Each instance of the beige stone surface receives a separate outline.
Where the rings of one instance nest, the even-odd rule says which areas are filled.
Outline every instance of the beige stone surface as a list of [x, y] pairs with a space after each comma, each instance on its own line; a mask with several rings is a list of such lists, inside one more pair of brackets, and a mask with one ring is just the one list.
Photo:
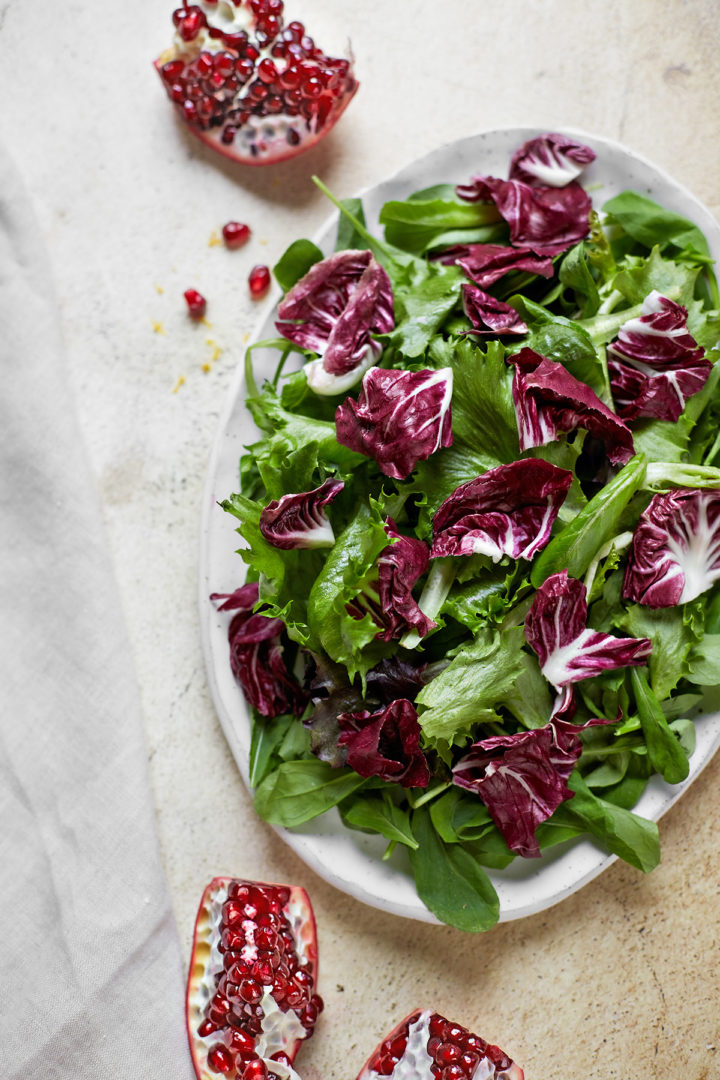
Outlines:
[[[247, 296], [246, 275], [253, 262], [273, 262], [292, 238], [312, 233], [329, 210], [308, 179], [316, 172], [341, 196], [372, 183], [438, 144], [489, 127], [532, 124], [551, 129], [573, 126], [621, 140], [668, 170], [719, 214], [720, 32], [715, 0], [445, 0], [440, 4], [422, 0], [295, 0], [292, 7], [325, 46], [340, 49], [351, 38], [363, 87], [334, 135], [306, 156], [271, 170], [242, 170], [217, 159], [186, 134], [174, 119], [149, 61], [169, 41], [171, 4], [150, 0], [107, 6], [79, 0], [39, 8], [23, 0], [0, 3], [0, 129], [34, 196], [54, 266], [77, 402], [102, 499], [142, 695], [162, 849], [186, 956], [196, 904], [207, 879], [220, 872], [303, 883], [313, 896], [319, 924], [325, 1014], [300, 1063], [306, 1080], [351, 1080], [380, 1037], [415, 1005], [433, 1006], [504, 1046], [524, 1067], [527, 1080], [712, 1080], [720, 1075], [720, 761], [716, 760], [662, 823], [663, 863], [649, 878], [619, 863], [559, 907], [477, 937], [387, 916], [325, 886], [255, 815], [227, 748], [209, 698], [198, 636], [196, 589], [200, 498], [210, 445], [242, 345], [259, 312]], [[246, 249], [231, 253], [207, 241], [231, 217], [250, 222], [255, 236]], [[208, 327], [188, 324], [181, 292], [191, 285], [209, 296]]]

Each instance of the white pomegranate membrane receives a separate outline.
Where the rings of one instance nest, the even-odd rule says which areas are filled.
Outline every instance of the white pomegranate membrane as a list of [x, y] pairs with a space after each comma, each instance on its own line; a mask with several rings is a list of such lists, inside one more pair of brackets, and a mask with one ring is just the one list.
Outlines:
[[327, 56], [298, 20], [283, 24], [283, 0], [204, 0], [200, 3], [177, 8], [172, 14], [176, 30], [173, 46], [155, 62], [170, 97], [193, 132], [222, 153], [244, 163], [261, 164], [290, 157], [314, 144], [334, 125], [358, 87], [349, 60]]
[[360, 1074], [357, 1080], [372, 1080], [376, 1077], [389, 1077], [393, 1080], [523, 1080], [523, 1071], [498, 1047], [493, 1045], [459, 1025], [430, 1010], [412, 1013], [380, 1044]]
[[314, 920], [307, 895], [301, 888], [216, 878], [205, 891], [198, 915], [188, 986], [187, 1009], [188, 1031], [197, 1075], [203, 1077], [214, 1073], [235, 1080], [290, 1080], [297, 1077], [291, 1065], [300, 1042], [311, 1035], [323, 1002], [314, 992], [317, 960]]

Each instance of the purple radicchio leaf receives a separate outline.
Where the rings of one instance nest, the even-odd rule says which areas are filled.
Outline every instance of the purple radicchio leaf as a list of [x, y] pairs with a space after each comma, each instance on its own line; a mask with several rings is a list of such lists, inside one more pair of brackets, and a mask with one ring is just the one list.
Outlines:
[[469, 185], [461, 185], [456, 189], [458, 196], [469, 201], [492, 201], [510, 228], [510, 240], [513, 245], [532, 248], [544, 254], [559, 254], [586, 237], [590, 232], [589, 217], [592, 206], [591, 200], [579, 183], [573, 181], [562, 187], [535, 187], [516, 179], [504, 180], [493, 177], [474, 177]]
[[422, 638], [437, 625], [422, 612], [412, 594], [412, 589], [427, 568], [429, 560], [429, 550], [424, 541], [398, 533], [394, 520], [388, 517], [384, 530], [394, 542], [386, 547], [378, 558], [378, 592], [383, 621], [386, 629], [376, 636], [386, 642], [400, 637], [411, 628]]
[[319, 359], [307, 365], [308, 383], [319, 393], [331, 394], [343, 392], [355, 383], [369, 366], [377, 361], [383, 347], [370, 335], [387, 333], [394, 328], [393, 294], [388, 274], [368, 250], [346, 250], [334, 254], [311, 267], [307, 274], [289, 291], [278, 307], [277, 331], [291, 342], [319, 354]]
[[363, 777], [377, 776], [386, 781], [399, 783], [404, 787], [426, 787], [430, 778], [427, 762], [419, 745], [421, 730], [414, 705], [406, 699], [398, 699], [374, 713], [366, 711], [342, 714], [337, 718], [342, 731], [338, 742], [347, 749], [347, 764]]
[[437, 450], [452, 445], [451, 407], [452, 383], [452, 369], [410, 371], [402, 370], [388, 370], [372, 367], [364, 375], [358, 400], [348, 398], [336, 411], [337, 438], [340, 443], [375, 460], [383, 474], [398, 479], [405, 479], [420, 461], [428, 458]]
[[217, 605], [219, 611], [236, 611], [228, 627], [231, 671], [239, 683], [248, 702], [262, 715], [270, 718], [287, 713], [301, 714], [305, 706], [306, 695], [295, 678], [287, 669], [284, 659], [281, 638], [284, 628], [282, 620], [252, 612], [258, 600], [258, 583], [249, 583], [229, 594], [211, 594], [212, 602], [225, 601]]
[[540, 857], [540, 850], [536, 835], [536, 828], [551, 816], [560, 804], [574, 796], [566, 782], [583, 750], [579, 732], [589, 726], [614, 722], [598, 718], [577, 726], [556, 717], [542, 728], [485, 739], [473, 745], [469, 753], [453, 767], [453, 783], [480, 796], [511, 850], [524, 857]]
[[345, 606], [348, 613], [359, 619], [368, 614], [383, 628], [375, 637], [386, 642], [399, 638], [410, 629], [414, 629], [420, 637], [425, 637], [437, 624], [422, 612], [412, 594], [412, 589], [427, 568], [429, 560], [429, 549], [424, 541], [399, 533], [393, 520], [389, 517], [385, 524], [385, 531], [394, 542], [387, 546], [377, 559], [377, 579]]
[[542, 459], [528, 458], [497, 467], [459, 486], [440, 506], [433, 518], [433, 541], [431, 557], [483, 554], [498, 562], [504, 555], [530, 560], [549, 542], [551, 529], [572, 482], [572, 473], [556, 467]]
[[525, 619], [525, 638], [538, 656], [542, 672], [546, 679], [558, 689], [575, 682], [598, 675], [603, 671], [644, 664], [653, 649], [648, 638], [619, 638], [587, 628], [587, 593], [584, 583], [572, 577], [564, 570], [549, 577], [539, 588]]
[[321, 486], [309, 492], [287, 494], [280, 499], [271, 501], [261, 512], [259, 523], [260, 531], [267, 542], [280, 549], [333, 547], [335, 540], [333, 528], [324, 510], [325, 506], [332, 502], [345, 487], [342, 481], [327, 479]]
[[464, 283], [461, 288], [463, 309], [473, 328], [463, 333], [470, 334], [522, 335], [528, 333], [528, 328], [515, 309], [508, 304], [485, 292], [474, 284]]
[[509, 180], [519, 180], [534, 187], [547, 187], [560, 188], [577, 179], [587, 166], [595, 160], [595, 152], [589, 147], [561, 134], [547, 133], [527, 141], [514, 153], [510, 163]]
[[525, 450], [547, 444], [579, 427], [584, 429], [603, 443], [609, 460], [615, 465], [624, 465], [633, 456], [634, 446], [632, 434], [627, 426], [601, 401], [590, 387], [576, 378], [561, 364], [550, 360], [527, 348], [507, 358], [515, 367], [512, 392], [518, 426], [521, 450]]
[[701, 389], [712, 370], [712, 365], [687, 329], [687, 309], [653, 290], [644, 300], [641, 315], [626, 322], [620, 329], [617, 339], [608, 346], [608, 367], [612, 391], [618, 415], [627, 420], [645, 416], [675, 422], [683, 411], [687, 398]]
[[653, 608], [673, 606], [693, 600], [711, 587], [720, 577], [720, 491], [680, 489], [654, 495], [639, 521], [629, 554], [623, 587], [623, 597]]
[[554, 271], [552, 255], [538, 253], [529, 248], [512, 247], [493, 244], [454, 245], [443, 252], [436, 258], [445, 265], [459, 265], [471, 281], [482, 289], [487, 289], [507, 274], [514, 271], [533, 274], [547, 278], [552, 277]]

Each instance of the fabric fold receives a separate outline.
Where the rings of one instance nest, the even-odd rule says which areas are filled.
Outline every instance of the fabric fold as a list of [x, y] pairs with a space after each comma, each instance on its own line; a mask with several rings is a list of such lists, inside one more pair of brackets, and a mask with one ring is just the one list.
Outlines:
[[138, 692], [100, 509], [64, 369], [58, 314], [48, 262], [30, 202], [11, 161], [0, 146], [0, 295], [2, 387], [0, 391], [0, 487], [2, 714], [0, 725], [0, 917], [4, 928], [0, 949], [4, 1005], [0, 1017], [0, 1074], [4, 1079], [129, 1077], [140, 1080], [169, 1076], [179, 1080], [193, 1076], [184, 1030], [184, 989], [180, 948], [159, 851]]

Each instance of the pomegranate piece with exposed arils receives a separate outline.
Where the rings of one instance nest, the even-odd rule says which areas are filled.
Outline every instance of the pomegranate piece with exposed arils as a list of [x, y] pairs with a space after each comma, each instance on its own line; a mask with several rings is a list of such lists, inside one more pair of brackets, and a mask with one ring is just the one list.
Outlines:
[[189, 1041], [198, 1080], [209, 1080], [220, 1075], [235, 1080], [299, 1080], [291, 1066], [301, 1041], [312, 1035], [323, 1001], [315, 992], [317, 973], [317, 947], [314, 915], [306, 892], [301, 887], [253, 882], [220, 877], [213, 880], [203, 894], [196, 921], [187, 992], [187, 1020]]
[[358, 88], [350, 60], [326, 56], [299, 21], [284, 22], [282, 0], [203, 0], [199, 3], [177, 8], [172, 14], [176, 30], [173, 45], [154, 62], [169, 96], [192, 131], [210, 146], [240, 163], [260, 165], [285, 160], [311, 147], [331, 130]]
[[391, 1077], [395, 1080], [524, 1080], [523, 1070], [500, 1049], [456, 1023], [450, 1021], [430, 1010], [414, 1012], [398, 1025], [373, 1053], [360, 1073], [357, 1080], [369, 1080]]

